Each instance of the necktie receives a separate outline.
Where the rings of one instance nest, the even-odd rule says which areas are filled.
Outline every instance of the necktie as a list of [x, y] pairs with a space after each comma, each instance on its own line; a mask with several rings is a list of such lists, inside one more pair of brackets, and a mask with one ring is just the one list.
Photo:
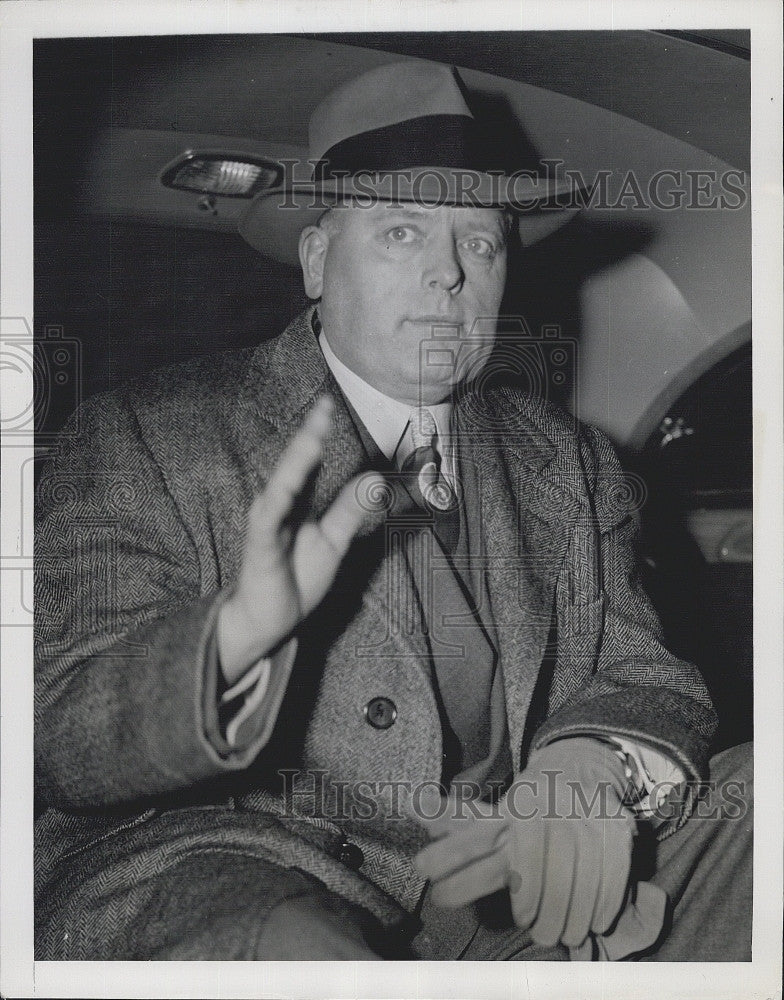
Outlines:
[[432, 516], [434, 529], [444, 548], [449, 552], [453, 552], [459, 538], [460, 520], [457, 497], [454, 488], [442, 471], [442, 457], [438, 448], [438, 432], [434, 417], [427, 408], [422, 407], [412, 411], [408, 427], [414, 447], [399, 466], [405, 478], [406, 486], [416, 504]]
[[426, 513], [434, 540], [433, 547], [416, 545], [410, 549], [409, 560], [414, 569], [423, 604], [434, 671], [434, 679], [441, 709], [444, 756], [442, 778], [448, 782], [459, 772], [480, 783], [488, 776], [494, 762], [489, 756], [499, 748], [492, 741], [491, 714], [492, 691], [495, 674], [495, 651], [482, 627], [475, 599], [458, 566], [470, 577], [465, 561], [469, 539], [462, 506], [465, 496], [461, 485], [458, 500], [457, 490], [443, 470], [436, 421], [428, 409], [419, 409], [411, 413], [406, 436], [413, 449], [400, 466], [406, 489], [419, 508]]

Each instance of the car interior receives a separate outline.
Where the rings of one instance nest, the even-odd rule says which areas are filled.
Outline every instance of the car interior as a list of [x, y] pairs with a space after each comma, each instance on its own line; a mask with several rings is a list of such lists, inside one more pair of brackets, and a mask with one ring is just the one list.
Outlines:
[[[253, 193], [275, 182], [286, 159], [307, 168], [307, 122], [314, 105], [336, 84], [378, 64], [414, 57], [457, 66], [473, 103], [488, 112], [499, 135], [509, 137], [508, 155], [531, 156], [589, 182], [606, 175], [609, 183], [566, 226], [534, 247], [518, 247], [510, 261], [505, 315], [520, 319], [510, 377], [607, 432], [620, 453], [642, 524], [640, 557], [645, 585], [658, 608], [671, 650], [696, 662], [705, 676], [721, 719], [714, 750], [752, 737], [752, 453], [750, 163], [750, 52], [748, 32], [596, 31], [218, 35], [37, 39], [34, 44], [35, 335], [43, 388], [36, 401], [37, 463], [45, 461], [65, 420], [82, 399], [162, 365], [255, 343], [280, 332], [307, 301], [298, 271], [250, 248], [237, 233], [237, 220]], [[216, 179], [215, 163], [236, 166]]]

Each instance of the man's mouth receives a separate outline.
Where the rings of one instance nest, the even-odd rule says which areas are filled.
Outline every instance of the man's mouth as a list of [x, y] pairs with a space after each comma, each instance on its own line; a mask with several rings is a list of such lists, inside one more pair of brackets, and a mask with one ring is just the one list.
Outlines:
[[432, 314], [411, 317], [410, 321], [418, 324], [435, 325], [458, 327], [462, 326], [462, 320], [456, 317], [452, 317], [444, 315]]

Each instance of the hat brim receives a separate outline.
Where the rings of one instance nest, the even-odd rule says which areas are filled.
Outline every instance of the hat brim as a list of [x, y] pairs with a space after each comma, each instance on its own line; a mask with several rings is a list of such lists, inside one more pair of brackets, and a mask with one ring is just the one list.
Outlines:
[[243, 238], [258, 251], [288, 264], [297, 265], [299, 237], [303, 228], [316, 222], [332, 206], [345, 201], [362, 206], [383, 202], [388, 204], [413, 203], [430, 206], [453, 205], [510, 209], [517, 217], [521, 244], [531, 246], [563, 227], [581, 208], [575, 205], [575, 188], [569, 180], [554, 181], [526, 172], [510, 176], [472, 171], [419, 168], [415, 171], [391, 172], [381, 175], [363, 175], [309, 183], [296, 183], [262, 192], [253, 199], [239, 220], [238, 229]]

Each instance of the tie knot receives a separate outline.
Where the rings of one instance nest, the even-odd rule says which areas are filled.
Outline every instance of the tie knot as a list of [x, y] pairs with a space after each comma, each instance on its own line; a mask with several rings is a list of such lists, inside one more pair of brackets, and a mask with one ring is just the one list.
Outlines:
[[438, 429], [433, 413], [423, 407], [411, 411], [409, 420], [410, 434], [414, 446], [399, 466], [408, 479], [407, 489], [416, 503], [427, 510], [456, 513], [456, 497], [453, 487], [441, 471], [441, 455], [437, 447]]
[[414, 449], [435, 446], [434, 439], [438, 433], [435, 419], [430, 411], [424, 406], [411, 411], [410, 420], [411, 435]]

